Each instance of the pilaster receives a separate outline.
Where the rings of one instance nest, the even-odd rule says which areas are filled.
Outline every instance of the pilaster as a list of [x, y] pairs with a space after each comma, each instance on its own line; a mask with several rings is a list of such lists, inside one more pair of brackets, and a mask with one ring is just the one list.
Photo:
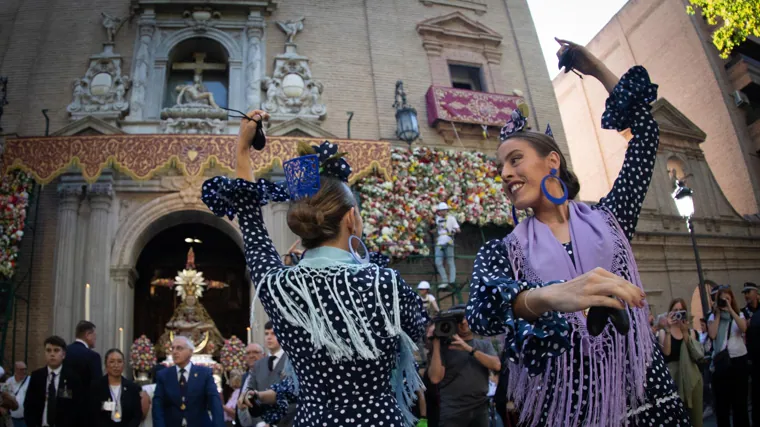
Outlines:
[[113, 286], [110, 282], [109, 277], [110, 244], [109, 221], [113, 200], [112, 176], [103, 176], [99, 181], [92, 185], [88, 191], [90, 207], [90, 219], [88, 225], [88, 233], [87, 256], [85, 272], [85, 281], [91, 285], [91, 320], [96, 326], [100, 332], [98, 346], [102, 350], [114, 347], [115, 341], [113, 336], [115, 328], [115, 295]]
[[75, 245], [76, 241], [78, 220], [78, 211], [82, 190], [80, 185], [74, 184], [62, 184], [58, 189], [60, 199], [58, 205], [58, 217], [55, 258], [54, 298], [54, 322], [53, 333], [68, 339], [74, 335], [73, 303], [74, 299], [74, 275], [76, 259]]

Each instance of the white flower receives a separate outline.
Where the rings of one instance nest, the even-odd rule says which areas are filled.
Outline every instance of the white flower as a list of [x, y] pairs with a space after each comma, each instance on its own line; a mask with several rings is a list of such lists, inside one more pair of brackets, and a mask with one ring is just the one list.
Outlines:
[[188, 295], [188, 291], [194, 296], [198, 298], [202, 297], [203, 292], [203, 288], [205, 285], [205, 280], [202, 273], [195, 270], [191, 270], [183, 269], [175, 278], [175, 282], [177, 293], [184, 300]]

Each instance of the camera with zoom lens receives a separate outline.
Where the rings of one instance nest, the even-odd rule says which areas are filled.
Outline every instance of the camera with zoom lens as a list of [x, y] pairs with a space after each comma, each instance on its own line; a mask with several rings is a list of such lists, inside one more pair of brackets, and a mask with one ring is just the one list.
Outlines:
[[723, 308], [727, 307], [727, 302], [725, 299], [721, 298], [719, 300], [718, 298], [717, 304], [719, 308]]
[[687, 320], [687, 314], [686, 310], [679, 310], [674, 312], [673, 311], [672, 317], [673, 321], [679, 322], [683, 322]]
[[437, 316], [433, 320], [435, 327], [433, 336], [445, 342], [451, 342], [451, 337], [457, 333], [459, 323], [461, 323], [465, 315], [465, 307], [454, 307], [450, 309], [442, 312]]

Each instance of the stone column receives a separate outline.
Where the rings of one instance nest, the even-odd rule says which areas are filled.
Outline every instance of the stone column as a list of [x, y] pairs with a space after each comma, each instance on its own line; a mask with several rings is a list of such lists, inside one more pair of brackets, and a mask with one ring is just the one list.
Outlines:
[[133, 121], [141, 120], [145, 117], [146, 95], [148, 85], [151, 66], [153, 38], [156, 27], [155, 16], [150, 8], [144, 12], [140, 20], [139, 33], [139, 38], [137, 46], [137, 52], [135, 56], [135, 61], [133, 65], [132, 82], [130, 102], [130, 112], [127, 119]]
[[74, 278], [74, 271], [77, 260], [75, 248], [77, 233], [77, 214], [80, 201], [81, 186], [75, 185], [61, 185], [58, 190], [60, 197], [58, 208], [57, 241], [55, 254], [54, 305], [54, 317], [53, 333], [69, 341], [74, 335], [74, 324], [73, 314]]
[[101, 181], [92, 185], [88, 193], [90, 200], [90, 220], [88, 226], [88, 241], [86, 253], [87, 258], [85, 272], [86, 281], [91, 284], [91, 321], [96, 325], [98, 332], [97, 350], [101, 352], [113, 347], [115, 331], [115, 313], [112, 301], [113, 287], [109, 279], [110, 244], [109, 219], [113, 198], [113, 191], [110, 179]]
[[245, 92], [246, 96], [246, 111], [260, 108], [261, 104], [261, 85], [263, 62], [263, 47], [262, 38], [264, 34], [265, 23], [259, 12], [251, 12], [248, 18], [246, 29], [247, 43], [245, 73], [247, 79]]
[[79, 209], [75, 252], [78, 258], [75, 264], [74, 272], [73, 319], [74, 324], [84, 319], [85, 309], [84, 311], [85, 286], [87, 282], [85, 278], [86, 259], [88, 247], [88, 234], [87, 234], [90, 215], [90, 208], [88, 199], [80, 203]]
[[[134, 290], [135, 283], [138, 277], [136, 270], [130, 266], [120, 266], [110, 268], [110, 274], [113, 291], [111, 298], [113, 300], [115, 310], [113, 314], [115, 324], [113, 334], [116, 341], [118, 338], [118, 328], [124, 328], [124, 349], [125, 357], [128, 358], [130, 349], [133, 339], [133, 324]], [[118, 347], [119, 342], [115, 341], [113, 346]], [[126, 371], [125, 375], [130, 376]]]

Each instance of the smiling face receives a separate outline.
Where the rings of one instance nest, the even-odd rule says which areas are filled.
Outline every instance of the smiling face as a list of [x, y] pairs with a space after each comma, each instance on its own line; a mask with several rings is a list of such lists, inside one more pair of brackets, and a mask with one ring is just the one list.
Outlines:
[[[519, 137], [515, 137], [506, 140], [497, 150], [497, 163], [507, 196], [517, 209], [523, 210], [529, 208], [537, 209], [546, 199], [542, 196], [541, 183], [544, 177], [549, 174], [552, 169], [560, 169], [560, 155], [554, 151], [549, 152], [546, 156], [542, 156], [528, 140]], [[558, 196], [562, 194], [562, 189], [557, 180], [551, 179], [547, 181], [547, 188], [552, 195]]]

